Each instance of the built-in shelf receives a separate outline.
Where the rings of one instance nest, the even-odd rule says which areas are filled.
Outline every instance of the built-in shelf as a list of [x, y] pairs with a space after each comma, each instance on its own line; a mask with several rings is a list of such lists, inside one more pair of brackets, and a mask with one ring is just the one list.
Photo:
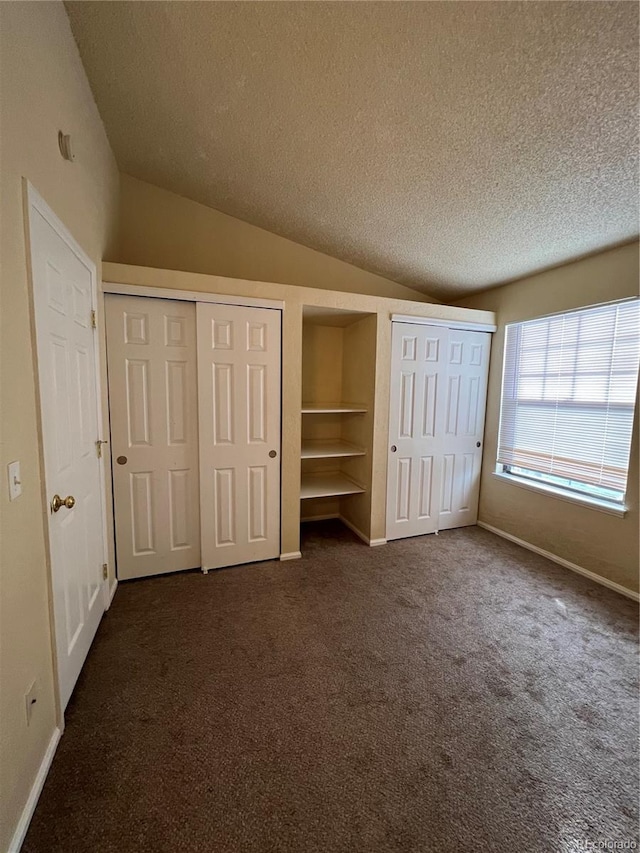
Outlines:
[[318, 498], [354, 494], [361, 494], [366, 490], [341, 472], [332, 472], [330, 473], [315, 473], [303, 474], [301, 480], [301, 490], [300, 495], [301, 499]]
[[367, 407], [362, 405], [351, 403], [307, 403], [303, 402], [302, 407], [302, 413], [363, 413], [367, 412]]
[[365, 449], [346, 442], [339, 439], [314, 439], [310, 440], [302, 440], [301, 459], [313, 459], [347, 457], [362, 456], [366, 454]]

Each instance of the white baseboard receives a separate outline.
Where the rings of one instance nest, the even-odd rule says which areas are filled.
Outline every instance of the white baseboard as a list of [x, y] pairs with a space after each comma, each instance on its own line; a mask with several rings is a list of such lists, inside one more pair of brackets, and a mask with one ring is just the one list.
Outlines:
[[351, 522], [344, 517], [345, 516], [340, 515], [339, 518], [345, 526], [349, 528], [355, 535], [368, 545], [370, 544], [370, 539]]
[[342, 523], [355, 533], [357, 537], [367, 544], [370, 548], [374, 548], [378, 545], [387, 545], [387, 539], [371, 539], [367, 536], [353, 524], [344, 517], [344, 515], [339, 515], [338, 517]]
[[118, 584], [117, 578], [114, 578], [113, 582], [109, 590], [109, 597], [107, 609], [109, 609], [113, 601], [116, 591]]
[[340, 520], [360, 538], [364, 542], [371, 547], [387, 544], [387, 540], [384, 538], [371, 539], [368, 537], [354, 525], [343, 516], [339, 516]]
[[477, 525], [501, 537], [513, 542], [526, 549], [536, 553], [560, 565], [586, 577], [627, 597], [637, 602], [640, 601], [640, 594], [633, 591], [619, 584], [582, 567], [554, 554], [536, 546], [493, 526], [478, 520]]
[[279, 557], [280, 561], [285, 561], [299, 559], [303, 556], [300, 551], [291, 552], [281, 553]]
[[14, 833], [8, 849], [8, 853], [18, 853], [23, 843], [54, 756], [62, 733], [60, 729], [56, 727], [53, 733], [45, 753]]

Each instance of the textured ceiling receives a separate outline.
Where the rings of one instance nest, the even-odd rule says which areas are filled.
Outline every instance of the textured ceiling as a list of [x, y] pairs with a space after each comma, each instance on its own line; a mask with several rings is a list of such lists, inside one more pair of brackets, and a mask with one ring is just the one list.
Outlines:
[[302, 243], [444, 299], [452, 299], [635, 237], [638, 230], [638, 4], [629, 2], [67, 2], [65, 4], [120, 170]]

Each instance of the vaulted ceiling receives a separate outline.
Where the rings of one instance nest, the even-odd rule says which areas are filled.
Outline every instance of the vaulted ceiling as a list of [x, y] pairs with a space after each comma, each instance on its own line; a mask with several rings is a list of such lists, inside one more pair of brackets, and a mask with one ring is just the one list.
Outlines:
[[119, 165], [122, 171], [364, 268], [449, 300], [633, 238], [638, 233], [638, 4], [629, 2], [83, 2], [66, 2], [76, 40]]

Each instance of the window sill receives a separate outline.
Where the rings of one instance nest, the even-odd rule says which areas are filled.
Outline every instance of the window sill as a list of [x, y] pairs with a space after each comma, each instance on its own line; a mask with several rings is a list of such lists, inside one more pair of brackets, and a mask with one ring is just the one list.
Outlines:
[[505, 481], [511, 484], [534, 492], [599, 511], [619, 517], [625, 517], [628, 508], [594, 498], [576, 494], [548, 484], [535, 482], [504, 472], [493, 472], [492, 476], [500, 480]]

